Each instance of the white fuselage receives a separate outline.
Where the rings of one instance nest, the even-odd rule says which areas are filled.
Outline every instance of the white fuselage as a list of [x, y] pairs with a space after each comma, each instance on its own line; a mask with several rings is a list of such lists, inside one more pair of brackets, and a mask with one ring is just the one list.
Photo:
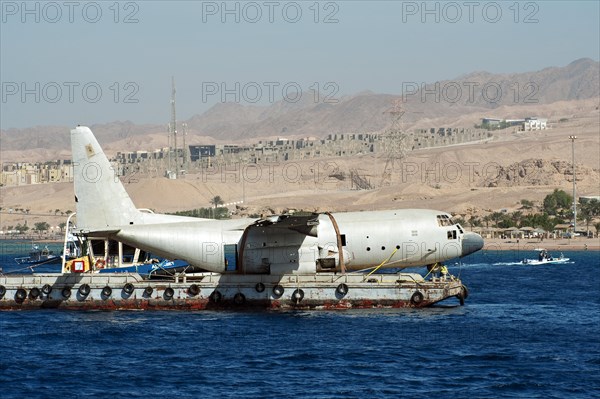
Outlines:
[[[308, 274], [321, 271], [358, 270], [377, 266], [384, 262], [382, 268], [400, 268], [429, 265], [464, 255], [463, 232], [459, 225], [439, 226], [437, 216], [448, 214], [432, 210], [405, 209], [386, 211], [319, 214], [316, 237], [283, 227], [279, 228], [276, 223], [268, 226], [258, 226], [255, 219], [183, 221], [164, 223], [122, 226], [111, 238], [170, 259], [180, 259], [205, 270], [216, 272], [260, 273], [277, 274], [293, 273]], [[229, 247], [232, 252], [228, 258], [226, 252]], [[336, 233], [334, 220], [340, 233]]]

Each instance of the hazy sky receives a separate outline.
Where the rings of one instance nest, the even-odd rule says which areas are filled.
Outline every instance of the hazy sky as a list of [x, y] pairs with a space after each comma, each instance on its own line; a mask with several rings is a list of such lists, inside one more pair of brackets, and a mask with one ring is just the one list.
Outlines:
[[[407, 82], [421, 83], [454, 78], [473, 71], [504, 73], [533, 71], [550, 66], [564, 66], [581, 57], [599, 60], [600, 14], [599, 1], [568, 2], [552, 1], [521, 2], [505, 1], [412, 2], [408, 1], [268, 1], [244, 2], [180, 1], [85, 2], [79, 1], [29, 2], [1, 0], [0, 77], [2, 85], [0, 124], [2, 128], [42, 125], [67, 125], [102, 123], [117, 120], [131, 120], [137, 123], [168, 123], [170, 116], [171, 75], [176, 79], [178, 120], [186, 119], [222, 101], [267, 104], [281, 99], [283, 94], [292, 101], [297, 88], [314, 101], [369, 90], [380, 93], [400, 93]], [[323, 95], [314, 99], [317, 88]]]

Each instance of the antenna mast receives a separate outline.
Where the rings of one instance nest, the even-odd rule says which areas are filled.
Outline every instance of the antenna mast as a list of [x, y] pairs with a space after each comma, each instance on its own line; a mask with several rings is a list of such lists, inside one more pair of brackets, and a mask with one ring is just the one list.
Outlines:
[[187, 175], [189, 169], [188, 164], [188, 150], [186, 146], [187, 127], [187, 123], [182, 123], [182, 127], [183, 145], [182, 151], [183, 161], [183, 166], [186, 173]]
[[179, 154], [177, 144], [177, 132], [176, 119], [175, 96], [176, 93], [174, 76], [172, 76], [172, 87], [171, 110], [171, 130], [173, 137], [174, 148], [175, 156], [175, 165], [174, 174], [175, 180], [178, 176], [179, 164]]
[[172, 168], [172, 156], [171, 135], [171, 125], [170, 122], [167, 126], [167, 135], [168, 143], [167, 145], [168, 149], [167, 158], [168, 156], [168, 161], [167, 170], [165, 176], [168, 177], [171, 172]]

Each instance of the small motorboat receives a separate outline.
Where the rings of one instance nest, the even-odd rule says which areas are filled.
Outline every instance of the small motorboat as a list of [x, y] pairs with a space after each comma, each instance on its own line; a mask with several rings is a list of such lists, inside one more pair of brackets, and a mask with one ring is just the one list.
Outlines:
[[523, 259], [522, 264], [533, 265], [557, 264], [565, 263], [571, 259], [567, 258], [561, 253], [559, 257], [551, 257], [545, 249], [541, 249], [538, 255], [538, 259]]
[[48, 249], [47, 245], [42, 249], [39, 248], [39, 246], [34, 244], [28, 256], [15, 258], [15, 262], [19, 264], [25, 265], [29, 265], [50, 264], [60, 263], [62, 259], [60, 255], [54, 254], [54, 252]]

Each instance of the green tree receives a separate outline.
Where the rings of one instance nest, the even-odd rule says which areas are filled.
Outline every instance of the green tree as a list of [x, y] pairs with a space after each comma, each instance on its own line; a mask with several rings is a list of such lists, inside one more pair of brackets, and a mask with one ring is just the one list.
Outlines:
[[515, 223], [515, 225], [520, 226], [524, 226], [522, 223], [523, 216], [523, 212], [519, 211], [516, 211], [512, 213], [511, 217], [512, 219]]
[[472, 230], [473, 227], [478, 227], [482, 226], [482, 224], [481, 219], [475, 216], [471, 216], [468, 221], [469, 224]]
[[516, 227], [516, 222], [511, 217], [507, 215], [503, 215], [503, 216], [501, 219], [497, 224], [499, 228], [503, 228], [504, 229], [512, 227]]
[[227, 219], [230, 217], [228, 208], [224, 207], [217, 207], [215, 211], [215, 219]]
[[210, 202], [216, 209], [219, 205], [223, 205], [224, 203], [224, 202], [221, 197], [217, 195], [218, 196], [213, 197]]
[[25, 234], [29, 229], [29, 228], [26, 224], [20, 225], [22, 224], [17, 224], [17, 227], [16, 225], [15, 230], [17, 230], [19, 234]]
[[42, 233], [48, 230], [50, 226], [49, 225], [47, 222], [36, 222], [35, 225], [34, 230], [37, 231], [40, 236], [41, 236]]
[[533, 202], [526, 199], [523, 199], [520, 201], [521, 205], [521, 209], [531, 209], [534, 207], [534, 203]]
[[596, 217], [600, 216], [600, 202], [596, 198], [591, 200], [580, 203], [579, 207], [578, 216], [585, 220], [586, 224], [586, 231], [590, 231], [589, 227], [592, 222]]
[[453, 218], [453, 222], [462, 225], [460, 226], [465, 226], [467, 224], [464, 218], [460, 217], [456, 218]]
[[555, 189], [553, 193], [546, 196], [543, 201], [543, 210], [550, 215], [564, 215], [564, 212], [572, 207], [573, 199], [569, 194], [562, 190]]
[[547, 213], [538, 213], [524, 216], [521, 220], [521, 226], [526, 226], [524, 225], [530, 226], [534, 228], [541, 228], [547, 231], [552, 231], [555, 225], [563, 222], [555, 218], [551, 218]]
[[499, 222], [503, 219], [504, 215], [503, 213], [499, 212], [494, 212], [490, 215], [490, 219], [494, 222], [495, 227], [499, 227]]
[[483, 222], [486, 224], [486, 228], [489, 228], [489, 222], [493, 220], [492, 219], [490, 215], [487, 215], [483, 217]]

